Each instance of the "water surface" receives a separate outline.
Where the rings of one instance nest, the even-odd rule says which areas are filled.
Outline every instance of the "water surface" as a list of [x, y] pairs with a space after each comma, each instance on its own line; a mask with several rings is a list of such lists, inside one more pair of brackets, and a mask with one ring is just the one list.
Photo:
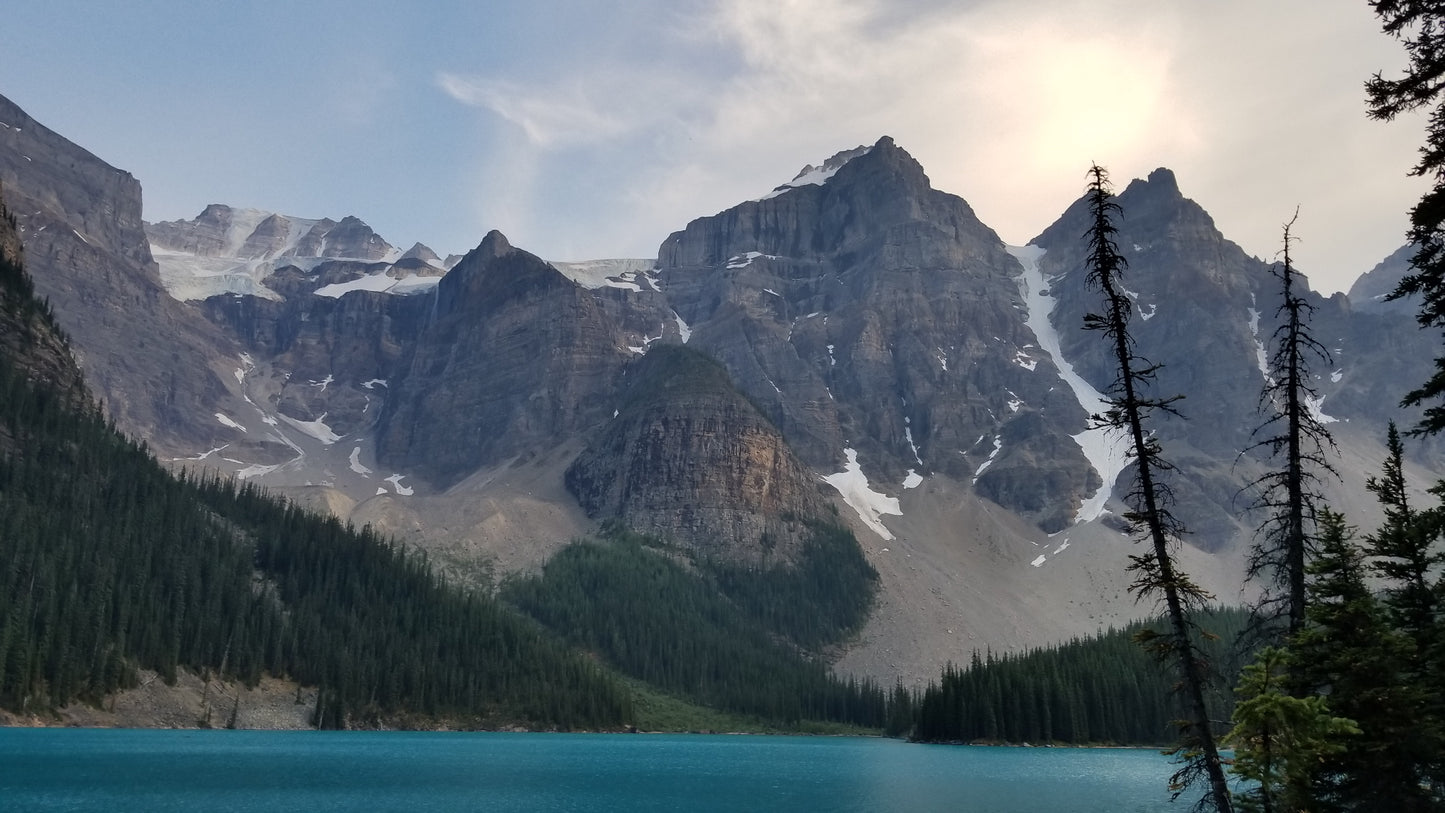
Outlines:
[[992, 813], [1070, 811], [1075, 813], [1184, 810], [1188, 805], [1169, 805], [1165, 782], [1172, 766], [1155, 751], [915, 745], [884, 739], [838, 737], [360, 732], [188, 731], [0, 728], [0, 809], [22, 811], [307, 811], [676, 811], [788, 810], [793, 811], [972, 811]]

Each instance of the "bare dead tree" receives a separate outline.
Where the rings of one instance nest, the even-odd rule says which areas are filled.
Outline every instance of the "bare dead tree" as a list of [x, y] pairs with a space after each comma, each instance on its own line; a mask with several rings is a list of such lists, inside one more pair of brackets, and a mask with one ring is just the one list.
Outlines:
[[1158, 398], [1145, 395], [1154, 382], [1159, 367], [1138, 356], [1127, 328], [1133, 307], [1118, 280], [1128, 263], [1116, 247], [1114, 218], [1122, 213], [1113, 196], [1106, 170], [1096, 164], [1090, 168], [1087, 196], [1092, 221], [1088, 232], [1087, 283], [1104, 296], [1104, 312], [1085, 315], [1085, 329], [1101, 331], [1111, 344], [1118, 372], [1107, 393], [1105, 413], [1093, 416], [1094, 424], [1126, 433], [1134, 466], [1134, 484], [1124, 499], [1131, 509], [1124, 515], [1132, 535], [1149, 546], [1146, 553], [1130, 556], [1129, 570], [1135, 575], [1131, 590], [1139, 600], [1150, 599], [1161, 603], [1168, 625], [1167, 631], [1141, 634], [1138, 641], [1160, 661], [1176, 668], [1188, 718], [1179, 722], [1179, 744], [1175, 752], [1184, 762], [1169, 780], [1176, 799], [1186, 789], [1205, 782], [1208, 790], [1197, 807], [1230, 813], [1233, 804], [1204, 696], [1206, 665], [1196, 641], [1200, 632], [1191, 618], [1212, 597], [1175, 566], [1172, 552], [1185, 530], [1169, 509], [1173, 494], [1159, 476], [1171, 469], [1154, 434], [1145, 425], [1156, 412], [1175, 413], [1173, 405], [1181, 396]]
[[1300, 280], [1291, 258], [1292, 229], [1298, 217], [1298, 211], [1283, 227], [1282, 261], [1274, 264], [1270, 271], [1281, 284], [1281, 300], [1275, 314], [1280, 323], [1272, 335], [1273, 348], [1258, 406], [1268, 417], [1254, 432], [1254, 441], [1245, 453], [1260, 449], [1281, 465], [1257, 478], [1248, 486], [1257, 494], [1250, 508], [1265, 513], [1248, 559], [1248, 577], [1267, 579], [1267, 587], [1258, 609], [1266, 619], [1286, 618], [1286, 635], [1293, 636], [1305, 626], [1306, 564], [1316, 547], [1316, 507], [1322, 503], [1321, 473], [1339, 477], [1328, 456], [1336, 446], [1319, 410], [1321, 398], [1314, 384], [1313, 362], [1333, 363], [1327, 348], [1312, 336], [1308, 324], [1315, 307], [1299, 293]]

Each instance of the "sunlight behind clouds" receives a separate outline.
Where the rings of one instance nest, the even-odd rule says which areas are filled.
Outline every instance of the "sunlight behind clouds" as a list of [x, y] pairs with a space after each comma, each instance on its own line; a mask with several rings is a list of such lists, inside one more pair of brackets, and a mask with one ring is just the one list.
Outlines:
[[[1140, 0], [889, 4], [877, 0], [724, 0], [675, 9], [647, 33], [647, 49], [582, 50], [561, 55], [553, 73], [527, 79], [472, 76], [460, 68], [437, 73], [436, 82], [451, 99], [486, 112], [492, 129], [511, 128], [525, 138], [509, 140], [505, 160], [524, 162], [536, 171], [509, 174], [530, 189], [499, 189], [493, 172], [489, 193], [539, 210], [529, 218], [511, 210], [508, 219], [536, 227], [515, 240], [558, 258], [580, 259], [602, 253], [650, 256], [668, 232], [788, 181], [801, 166], [888, 134], [923, 163], [936, 187], [962, 196], [1009, 242], [1023, 242], [1049, 224], [1081, 193], [1083, 170], [1095, 160], [1111, 168], [1122, 186], [1161, 165], [1176, 168], [1185, 192], [1211, 210], [1240, 211], [1220, 224], [1251, 253], [1269, 255], [1279, 218], [1303, 201], [1307, 231], [1312, 200], [1335, 208], [1315, 214], [1334, 224], [1344, 203], [1295, 157], [1329, 149], [1300, 146], [1304, 135], [1289, 125], [1290, 116], [1309, 116], [1312, 140], [1338, 139], [1341, 149], [1370, 151], [1373, 140], [1338, 133], [1337, 117], [1349, 117], [1352, 133], [1366, 128], [1362, 109], [1322, 110], [1299, 96], [1344, 72], [1343, 82], [1364, 69], [1330, 67], [1337, 53], [1303, 48], [1282, 63], [1270, 39], [1292, 42], [1270, 23], [1301, 5], [1266, 14], [1236, 0], [1223, 0], [1207, 8], [1160, 7]], [[1357, 274], [1395, 247], [1390, 236], [1358, 249]], [[1300, 26], [1326, 40], [1352, 33], [1335, 22]], [[1224, 41], [1242, 46], [1224, 55]], [[477, 223], [478, 234], [497, 223]]]

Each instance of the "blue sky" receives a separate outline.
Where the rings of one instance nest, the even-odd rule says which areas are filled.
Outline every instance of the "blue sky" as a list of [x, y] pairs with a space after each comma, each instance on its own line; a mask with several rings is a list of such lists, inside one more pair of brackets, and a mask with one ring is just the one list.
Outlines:
[[1208, 209], [1223, 232], [1255, 256], [1274, 257], [1282, 223], [1300, 206], [1295, 258], [1320, 290], [1339, 290], [1402, 243], [1407, 212], [1424, 187], [1406, 176], [1424, 131], [1418, 119], [1383, 125], [1365, 118], [1362, 83], [1375, 70], [1398, 70], [1403, 50], [1380, 32], [1364, 0], [1004, 0], [889, 2], [882, 0], [635, 0], [627, 2], [254, 2], [10, 0], [0, 30], [0, 91], [46, 125], [141, 179], [149, 221], [192, 217], [213, 201], [310, 217], [358, 215], [394, 244], [426, 243], [443, 254], [468, 250], [492, 227], [546, 259], [652, 256], [668, 233], [789, 180], [803, 165], [888, 134], [923, 163], [935, 187], [960, 195], [1009, 243], [1022, 243], [1049, 225], [1080, 192], [1091, 161], [1107, 166], [1120, 186], [1160, 165], [1175, 169], [1184, 192]]

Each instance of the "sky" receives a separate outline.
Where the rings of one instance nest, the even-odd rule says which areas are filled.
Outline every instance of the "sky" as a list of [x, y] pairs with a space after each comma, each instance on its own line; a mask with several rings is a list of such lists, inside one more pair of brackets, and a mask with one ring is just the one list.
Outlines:
[[1091, 162], [1107, 167], [1119, 188], [1161, 166], [1175, 170], [1183, 193], [1207, 209], [1224, 235], [1257, 257], [1276, 258], [1283, 224], [1299, 209], [1292, 257], [1318, 291], [1340, 291], [1404, 243], [1408, 212], [1426, 186], [1408, 174], [1424, 137], [1423, 118], [1378, 122], [1367, 118], [1362, 83], [1377, 70], [1392, 76], [1404, 65], [1403, 48], [1379, 30], [1365, 0], [735, 0], [491, 0], [199, 3], [189, 0], [8, 0], [0, 33], [0, 91], [42, 123], [142, 181], [147, 221], [190, 219], [213, 201], [310, 218], [359, 216], [392, 244], [425, 243], [442, 254], [466, 252], [494, 227], [519, 246], [550, 260], [653, 256], [669, 233], [785, 183], [807, 164], [887, 135], [921, 162], [935, 188], [958, 195], [1008, 244], [1023, 244], [1049, 226], [1082, 191]]

